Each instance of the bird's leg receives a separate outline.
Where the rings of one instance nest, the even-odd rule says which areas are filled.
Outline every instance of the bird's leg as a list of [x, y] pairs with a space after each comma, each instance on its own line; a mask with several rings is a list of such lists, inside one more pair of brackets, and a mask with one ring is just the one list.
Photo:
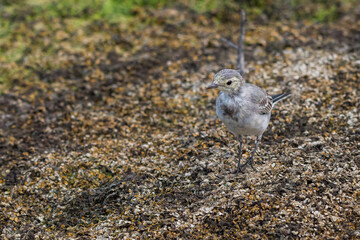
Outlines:
[[239, 148], [238, 164], [237, 171], [236, 170], [236, 175], [239, 173], [241, 164], [242, 152], [242, 148], [243, 138], [242, 136], [238, 136], [237, 138], [240, 143]]
[[251, 155], [244, 164], [241, 164], [240, 167], [241, 170], [244, 170], [249, 163], [250, 165], [253, 169], [254, 170], [256, 170], [253, 165], [253, 159], [256, 151], [261, 140], [262, 136], [261, 134], [260, 136], [258, 136], [255, 142], [255, 147]]

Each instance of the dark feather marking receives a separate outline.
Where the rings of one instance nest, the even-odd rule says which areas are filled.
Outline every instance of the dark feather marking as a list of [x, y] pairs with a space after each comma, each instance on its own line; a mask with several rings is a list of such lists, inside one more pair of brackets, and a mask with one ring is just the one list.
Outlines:
[[284, 98], [288, 97], [290, 94], [291, 93], [283, 92], [285, 93], [278, 94], [271, 96], [273, 100], [273, 103], [275, 103], [283, 99]]
[[227, 105], [225, 105], [225, 104], [221, 106], [222, 111], [223, 109], [224, 115], [227, 115], [235, 121], [238, 121], [238, 118], [236, 116], [239, 111], [239, 109], [232, 105], [231, 106]]
[[265, 98], [259, 103], [260, 107], [260, 112], [261, 114], [265, 114], [269, 113], [272, 109], [273, 103], [272, 97], [271, 96], [267, 96], [267, 98]]

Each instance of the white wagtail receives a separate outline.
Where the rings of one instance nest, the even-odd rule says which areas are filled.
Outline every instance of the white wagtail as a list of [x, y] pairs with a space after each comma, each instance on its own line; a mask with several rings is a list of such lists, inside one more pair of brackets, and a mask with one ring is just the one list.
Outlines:
[[[221, 91], [216, 101], [216, 114], [224, 123], [227, 128], [235, 135], [240, 142], [238, 166], [236, 172], [236, 174], [244, 169], [249, 163], [254, 170], [253, 163], [253, 158], [263, 134], [269, 123], [272, 109], [275, 103], [285, 98], [291, 94], [287, 93], [283, 93], [271, 96], [266, 94], [266, 92], [260, 88], [250, 83], [246, 83], [238, 71], [231, 69], [223, 69], [216, 74], [211, 85], [206, 88], [208, 89], [217, 88]], [[242, 141], [244, 135], [252, 135], [256, 136], [255, 147], [250, 157], [242, 165], [241, 162]]]

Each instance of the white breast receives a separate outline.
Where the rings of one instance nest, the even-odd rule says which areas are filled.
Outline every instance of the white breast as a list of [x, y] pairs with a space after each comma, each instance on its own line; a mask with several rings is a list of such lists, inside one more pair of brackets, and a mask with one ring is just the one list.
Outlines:
[[230, 132], [237, 136], [240, 135], [253, 135], [258, 136], [262, 134], [266, 129], [269, 123], [270, 118], [270, 114], [260, 114], [256, 111], [251, 104], [242, 102], [241, 99], [237, 99], [229, 96], [225, 93], [222, 92], [217, 99], [216, 104], [216, 113], [223, 122]]

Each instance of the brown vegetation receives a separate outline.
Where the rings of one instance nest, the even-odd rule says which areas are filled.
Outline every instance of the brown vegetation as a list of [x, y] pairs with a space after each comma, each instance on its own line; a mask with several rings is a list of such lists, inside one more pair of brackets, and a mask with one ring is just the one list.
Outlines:
[[[238, 36], [239, 16], [234, 16], [231, 22], [218, 24], [211, 16], [198, 14], [187, 10], [166, 9], [140, 13], [135, 20], [141, 22], [151, 17], [152, 21], [135, 29], [99, 21], [77, 28], [66, 22], [59, 22], [53, 30], [41, 21], [23, 26], [19, 31], [29, 42], [31, 53], [15, 63], [8, 63], [7, 67], [25, 70], [13, 72], [11, 87], [0, 96], [0, 233], [3, 239], [102, 238], [218, 239], [311, 238], [348, 239], [360, 237], [360, 169], [359, 141], [360, 66], [359, 59], [360, 24], [357, 11], [331, 24], [316, 24], [309, 22], [248, 22], [245, 40], [246, 68], [250, 70], [245, 79], [275, 94], [286, 88], [292, 91], [292, 97], [276, 106], [273, 111], [272, 122], [265, 134], [255, 159], [256, 172], [250, 168], [237, 176], [230, 173], [236, 168], [237, 144], [215, 116], [216, 91], [206, 91], [205, 87], [211, 82], [212, 74], [223, 68], [235, 68], [236, 52], [227, 48], [220, 38]], [[46, 49], [53, 49], [52, 56], [46, 55]]]

